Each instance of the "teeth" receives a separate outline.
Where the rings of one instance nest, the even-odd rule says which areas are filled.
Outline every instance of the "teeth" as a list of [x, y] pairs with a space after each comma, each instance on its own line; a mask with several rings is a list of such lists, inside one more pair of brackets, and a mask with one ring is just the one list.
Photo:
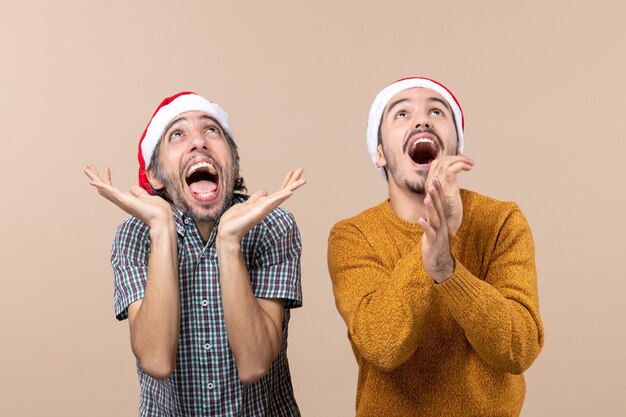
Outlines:
[[198, 197], [203, 198], [208, 198], [215, 194], [217, 192], [215, 191], [207, 193], [201, 193], [197, 194]]
[[201, 168], [207, 168], [210, 174], [214, 175], [217, 173], [213, 165], [207, 162], [200, 162], [195, 164], [188, 170], [187, 177], [191, 176], [194, 172]]
[[429, 143], [433, 145], [434, 145], [434, 142], [431, 140], [427, 138], [420, 138], [413, 143], [411, 151], [412, 150], [414, 150], [416, 146], [420, 143]]

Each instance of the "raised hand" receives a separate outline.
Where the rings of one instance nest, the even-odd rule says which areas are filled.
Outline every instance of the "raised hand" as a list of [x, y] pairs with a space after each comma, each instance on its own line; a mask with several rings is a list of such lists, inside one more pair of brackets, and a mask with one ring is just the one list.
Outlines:
[[303, 169], [301, 168], [294, 171], [290, 171], [286, 176], [279, 190], [269, 196], [266, 190], [258, 191], [250, 196], [247, 201], [234, 205], [223, 214], [220, 220], [218, 231], [218, 241], [225, 241], [238, 244], [243, 236], [270, 213], [275, 208], [290, 197], [294, 191], [307, 182], [302, 178]]
[[168, 202], [157, 196], [153, 196], [148, 193], [142, 188], [136, 185], [132, 186], [129, 192], [123, 192], [119, 190], [112, 185], [111, 172], [109, 168], [105, 168], [103, 178], [101, 178], [96, 168], [88, 164], [83, 172], [91, 179], [90, 184], [96, 188], [99, 194], [116, 205], [129, 214], [135, 216], [146, 224], [151, 228], [159, 226], [173, 219], [172, 211]]
[[446, 156], [436, 159], [431, 165], [424, 189], [428, 190], [432, 184], [434, 178], [438, 178], [443, 189], [446, 212], [446, 221], [449, 233], [455, 233], [461, 225], [462, 221], [463, 210], [459, 187], [457, 181], [457, 174], [462, 171], [470, 171], [474, 165], [474, 161], [461, 154], [454, 156]]
[[438, 177], [434, 177], [427, 189], [427, 194], [424, 201], [426, 212], [426, 218], [421, 217], [418, 221], [423, 230], [422, 243], [422, 254], [424, 267], [429, 276], [438, 283], [443, 282], [451, 276], [454, 270], [454, 260], [450, 252], [449, 235], [449, 231], [446, 220], [447, 217], [444, 191]]

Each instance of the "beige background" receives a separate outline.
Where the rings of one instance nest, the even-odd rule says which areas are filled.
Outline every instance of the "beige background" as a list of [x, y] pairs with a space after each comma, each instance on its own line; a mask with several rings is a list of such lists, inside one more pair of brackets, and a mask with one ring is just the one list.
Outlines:
[[326, 240], [331, 224], [379, 202], [386, 196], [386, 186], [368, 160], [365, 144], [366, 115], [374, 95], [389, 82], [406, 75], [429, 75], [452, 87], [466, 113], [466, 153], [477, 161], [474, 171], [461, 177], [464, 186], [501, 199], [517, 200], [531, 224], [536, 241], [542, 315], [547, 333], [544, 351], [527, 374], [528, 391], [522, 416], [626, 416], [626, 363], [624, 239], [626, 235], [624, 177], [626, 86], [624, 8], [621, 1], [371, 1], [259, 2], [219, 1], [0, 1], [0, 116], [2, 133], [0, 159], [1, 196], [0, 389], [2, 416], [136, 416], [138, 388], [126, 324], [114, 320], [109, 250], [116, 226], [126, 215], [97, 196], [81, 172], [85, 163], [111, 166], [117, 186], [127, 189], [136, 179], [136, 142], [156, 105], [164, 96], [190, 88], [221, 104], [230, 114], [249, 190], [277, 187], [288, 169], [303, 165], [309, 183], [285, 205], [296, 214], [304, 241], [303, 276], [305, 307], [292, 314], [289, 352], [295, 391], [304, 416], [353, 416], [356, 368], [343, 323], [335, 310], [326, 264]]

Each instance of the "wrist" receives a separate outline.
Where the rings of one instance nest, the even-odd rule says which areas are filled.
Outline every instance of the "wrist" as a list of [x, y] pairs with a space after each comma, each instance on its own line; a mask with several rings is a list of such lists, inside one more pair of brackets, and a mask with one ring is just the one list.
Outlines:
[[444, 282], [450, 278], [453, 275], [455, 267], [455, 263], [454, 258], [451, 257], [450, 262], [446, 262], [439, 273], [434, 277], [433, 276], [434, 281], [438, 284], [440, 284]]
[[157, 239], [161, 238], [165, 236], [176, 236], [176, 226], [173, 217], [170, 217], [159, 221], [153, 222], [149, 226], [149, 233], [151, 239]]
[[232, 236], [224, 236], [219, 234], [216, 237], [216, 246], [218, 250], [223, 253], [234, 252], [241, 252], [241, 244], [240, 239]]

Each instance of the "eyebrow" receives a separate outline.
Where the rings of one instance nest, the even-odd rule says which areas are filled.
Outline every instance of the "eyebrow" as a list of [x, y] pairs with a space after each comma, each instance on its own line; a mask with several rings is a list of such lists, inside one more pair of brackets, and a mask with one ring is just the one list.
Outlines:
[[[181, 121], [187, 121], [187, 117], [183, 116], [179, 116], [173, 120], [168, 124], [164, 130], [164, 135], [177, 123]], [[206, 114], [204, 114], [199, 117], [202, 120], [210, 120], [217, 124], [222, 130], [221, 126], [218, 121], [214, 118]]]
[[452, 110], [447, 102], [438, 98], [434, 97], [431, 97], [427, 100], [441, 103], [448, 111], [452, 112]]
[[[430, 102], [437, 102], [442, 104], [448, 111], [452, 112], [452, 110], [449, 105], [445, 100], [440, 99], [436, 97], [429, 97], [428, 100]], [[388, 108], [386, 111], [386, 114], [389, 114], [394, 107], [404, 102], [407, 102], [411, 100], [408, 98], [403, 98], [392, 102], [392, 103]]]
[[410, 100], [407, 98], [403, 98], [393, 102], [388, 108], [386, 111], [387, 114], [389, 114], [394, 107], [404, 102], [406, 102]]

